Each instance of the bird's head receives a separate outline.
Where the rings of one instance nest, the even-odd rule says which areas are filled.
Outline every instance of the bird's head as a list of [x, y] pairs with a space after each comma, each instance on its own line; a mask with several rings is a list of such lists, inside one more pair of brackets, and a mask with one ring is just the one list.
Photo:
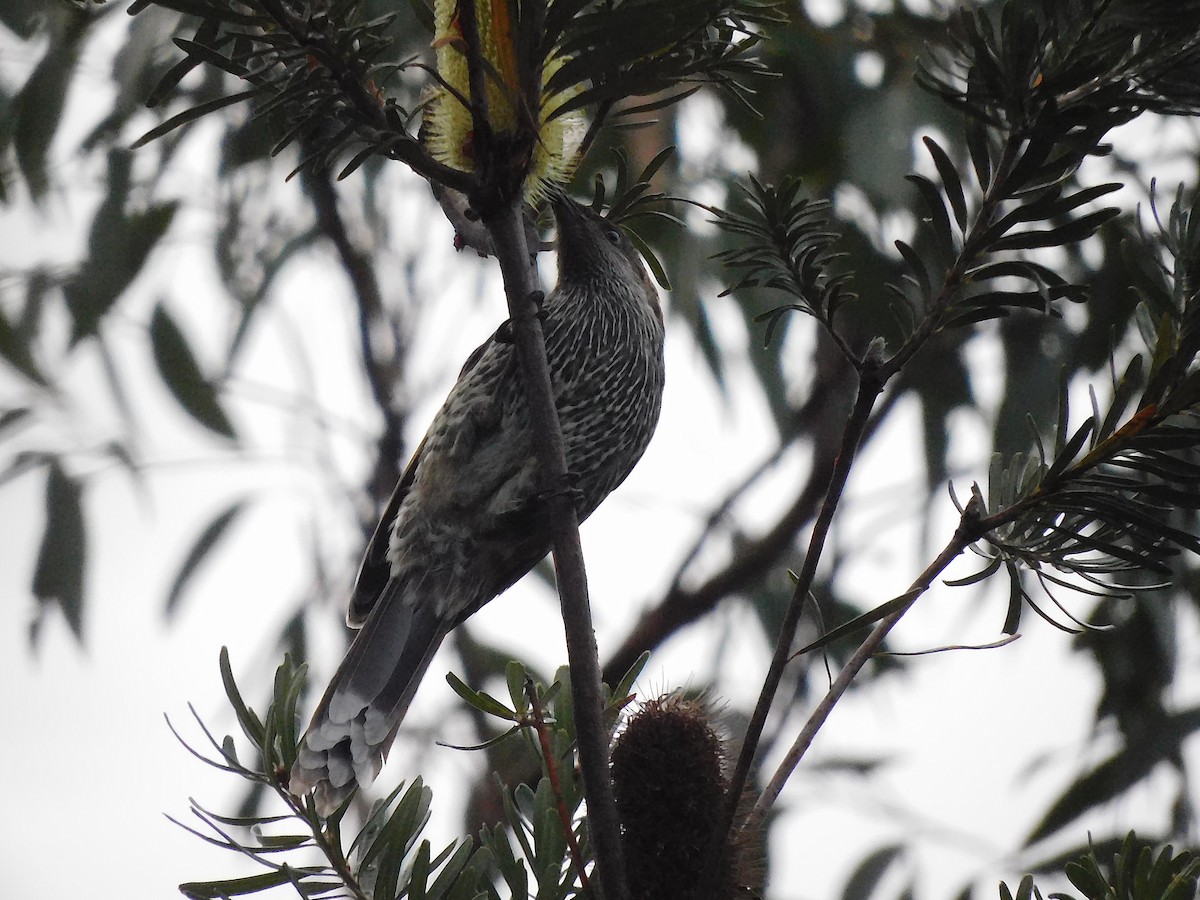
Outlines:
[[605, 283], [623, 286], [629, 293], [644, 296], [660, 321], [662, 317], [656, 289], [642, 262], [638, 252], [622, 229], [602, 216], [561, 194], [552, 203], [557, 229], [559, 283], [568, 286], [601, 286]]

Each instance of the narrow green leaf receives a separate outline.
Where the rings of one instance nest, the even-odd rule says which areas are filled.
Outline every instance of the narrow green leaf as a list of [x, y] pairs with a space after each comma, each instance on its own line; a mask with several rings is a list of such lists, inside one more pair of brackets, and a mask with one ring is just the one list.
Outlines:
[[431, 847], [428, 840], [422, 840], [410, 870], [407, 889], [409, 900], [426, 900], [428, 880], [430, 869], [430, 861]]
[[1060, 246], [1081, 241], [1092, 235], [1105, 223], [1119, 215], [1122, 210], [1110, 207], [1080, 217], [1060, 227], [1048, 229], [1035, 229], [1008, 235], [995, 241], [991, 247], [992, 251], [1031, 249]]
[[505, 671], [506, 681], [510, 697], [513, 703], [513, 707], [516, 712], [523, 714], [527, 711], [529, 704], [525, 691], [525, 683], [527, 675], [525, 667], [519, 661], [510, 661], [506, 664]]
[[417, 21], [425, 31], [432, 34], [435, 29], [435, 20], [433, 11], [430, 5], [424, 0], [409, 0], [409, 4]]
[[650, 658], [650, 651], [646, 650], [641, 654], [622, 678], [614, 687], [612, 697], [614, 701], [619, 702], [623, 700], [632, 693], [633, 685]]
[[220, 651], [219, 660], [220, 671], [226, 695], [244, 732], [256, 748], [261, 748], [265, 732], [265, 728], [254, 711], [249, 708], [242, 698], [233, 676], [228, 648], [223, 646]]
[[196, 421], [218, 434], [231, 439], [236, 437], [234, 429], [219, 402], [215, 388], [204, 376], [182, 332], [161, 303], [156, 306], [151, 322], [150, 335], [156, 364], [163, 381], [179, 403]]
[[914, 277], [922, 293], [922, 297], [927, 300], [932, 296], [931, 280], [927, 269], [917, 252], [908, 244], [900, 240], [896, 240], [895, 245], [906, 263], [909, 270]]
[[967, 144], [977, 181], [981, 188], [986, 191], [990, 186], [992, 171], [987, 129], [982, 123], [975, 119], [970, 119], [967, 124], [966, 133]]
[[921, 139], [933, 159], [955, 218], [961, 232], [965, 233], [967, 228], [967, 209], [961, 181], [953, 164], [945, 150], [931, 138], [927, 136]]
[[929, 214], [928, 222], [935, 238], [935, 244], [946, 261], [954, 257], [954, 242], [949, 217], [939, 191], [932, 181], [920, 175], [910, 175], [905, 178], [917, 187]]
[[792, 654], [793, 659], [826, 646], [839, 639], [875, 623], [910, 605], [920, 592], [906, 592], [862, 614], [824, 634], [818, 639], [806, 645]]
[[215, 900], [255, 893], [291, 883], [292, 877], [287, 868], [244, 877], [212, 882], [193, 882], [180, 884], [179, 889], [183, 896], [197, 900]]
[[260, 89], [256, 87], [203, 103], [175, 115], [145, 133], [131, 145], [129, 149], [136, 149], [177, 128], [211, 113], [253, 97]]
[[477, 709], [488, 714], [511, 721], [516, 721], [518, 717], [514, 710], [510, 709], [488, 694], [476, 691], [468, 686], [452, 673], [447, 673], [446, 680], [450, 685], [468, 704]]
[[459, 878], [465, 871], [475, 851], [474, 843], [467, 838], [456, 845], [452, 844], [446, 850], [454, 849], [452, 854], [428, 889], [428, 896], [436, 899], [445, 897]]

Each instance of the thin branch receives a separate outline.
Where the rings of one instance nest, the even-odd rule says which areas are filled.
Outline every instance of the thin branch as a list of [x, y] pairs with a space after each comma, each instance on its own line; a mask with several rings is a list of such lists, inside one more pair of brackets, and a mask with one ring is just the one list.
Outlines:
[[558, 772], [558, 764], [551, 743], [536, 685], [531, 677], [526, 676], [524, 687], [526, 695], [529, 701], [535, 728], [545, 765], [547, 775], [556, 804], [557, 811], [561, 822], [571, 858], [579, 878], [581, 887], [584, 892], [590, 893], [591, 889], [586, 870], [585, 861], [574, 830], [572, 812], [567, 809]]
[[937, 557], [920, 575], [905, 594], [906, 602], [879, 622], [846, 663], [824, 698], [820, 701], [741, 826], [743, 832], [750, 833], [764, 818], [830, 713], [864, 665], [882, 644], [886, 636], [920, 596], [924, 594], [938, 575], [973, 542], [979, 539], [986, 530], [981, 521], [979, 500], [973, 498], [964, 511], [954, 535]]
[[628, 897], [620, 838], [620, 829], [608, 766], [609, 734], [603, 723], [603, 698], [600, 668], [589, 602], [584, 560], [578, 532], [578, 516], [568, 488], [562, 434], [551, 388], [542, 325], [536, 315], [534, 269], [527, 244], [519, 200], [488, 211], [483, 220], [493, 237], [505, 287], [514, 343], [522, 372], [545, 504], [545, 512], [554, 540], [554, 559], [568, 654], [580, 761], [596, 863], [595, 876], [605, 900], [624, 900]]
[[817, 567], [837, 508], [876, 401], [885, 386], [879, 376], [880, 362], [868, 356], [860, 366], [858, 395], [842, 435], [841, 445], [820, 512], [817, 517], [792, 598], [780, 629], [775, 651], [756, 706], [749, 723], [738, 760], [731, 778], [727, 805], [714, 830], [714, 844], [719, 846], [731, 829], [771, 706], [791, 654], [791, 648], [809, 592], [815, 579]]
[[404, 367], [405, 347], [398, 342], [387, 359], [381, 358], [377, 351], [377, 334], [385, 318], [382, 295], [371, 257], [353, 243], [338, 206], [338, 196], [329, 172], [317, 167], [306, 167], [302, 173], [303, 183], [316, 209], [318, 227], [333, 243], [351, 285], [358, 312], [359, 340], [364, 369], [374, 402], [383, 418], [383, 428], [378, 439], [376, 461], [370, 482], [370, 495], [376, 505], [383, 505], [395, 483], [398, 463], [404, 456], [404, 414], [397, 404], [396, 385]]
[[[818, 512], [839, 450], [835, 438], [845, 401], [842, 386], [849, 381], [849, 372], [839, 352], [831, 346], [823, 357], [833, 363], [828, 376], [814, 385], [811, 403], [801, 414], [809, 421], [801, 429], [813, 439], [812, 459], [808, 477], [793, 501], [768, 530], [743, 546], [731, 561], [700, 584], [690, 589], [682, 586], [682, 570], [660, 601], [642, 615], [604, 667], [605, 683], [616, 683], [643, 651], [653, 649], [681, 628], [702, 617], [723, 600], [756, 583], [764, 570], [777, 563], [793, 547], [797, 537]], [[874, 437], [892, 406], [902, 394], [890, 391], [875, 410], [863, 436], [864, 444]], [[706, 532], [697, 540], [704, 541], [711, 526], [706, 524]]]

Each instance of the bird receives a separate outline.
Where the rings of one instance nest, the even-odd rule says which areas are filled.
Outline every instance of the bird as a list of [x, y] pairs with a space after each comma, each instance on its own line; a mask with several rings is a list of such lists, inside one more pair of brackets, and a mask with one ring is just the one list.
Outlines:
[[[330, 815], [359, 787], [374, 781], [437, 648], [449, 632], [524, 576], [552, 547], [521, 371], [507, 322], [471, 355], [404, 471], [368, 544], [351, 594], [346, 622], [358, 631], [315, 710], [289, 774], [288, 788], [297, 798], [312, 792], [319, 814]], [[657, 291], [638, 253], [619, 225], [563, 194], [551, 200], [557, 235], [558, 281], [540, 309], [553, 397], [560, 421], [570, 493], [582, 522], [628, 475], [643, 454], [658, 424], [664, 385], [664, 321]]]

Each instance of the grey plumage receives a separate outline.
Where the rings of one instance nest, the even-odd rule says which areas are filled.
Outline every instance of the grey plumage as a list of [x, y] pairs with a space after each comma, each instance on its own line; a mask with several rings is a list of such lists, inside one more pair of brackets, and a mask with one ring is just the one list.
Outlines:
[[[312, 788], [322, 812], [332, 811], [358, 784], [373, 781], [431, 658], [448, 632], [528, 572], [551, 549], [551, 537], [539, 507], [536, 457], [515, 348], [497, 333], [471, 356], [404, 473], [367, 548], [348, 611], [348, 623], [361, 629], [316, 709], [290, 777], [290, 789], [299, 796]], [[573, 479], [581, 521], [626, 477], [643, 453], [657, 424], [664, 380], [662, 315], [654, 287], [626, 236], [603, 218], [565, 198], [554, 203], [559, 245], [559, 282], [544, 304], [543, 325], [552, 386], [562, 429], [567, 468]]]

